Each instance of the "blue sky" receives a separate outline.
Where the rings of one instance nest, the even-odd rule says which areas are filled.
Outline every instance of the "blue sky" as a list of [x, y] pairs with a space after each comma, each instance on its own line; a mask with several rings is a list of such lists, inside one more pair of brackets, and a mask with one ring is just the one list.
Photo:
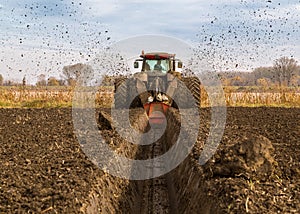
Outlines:
[[110, 1], [104, 0], [87, 0], [83, 1], [55, 0], [49, 1], [25, 0], [21, 1], [11, 0], [0, 0], [0, 40], [1, 44], [0, 59], [0, 73], [7, 79], [21, 80], [25, 74], [30, 83], [36, 81], [36, 77], [42, 73], [48, 76], [59, 76], [64, 65], [73, 64], [79, 62], [88, 62], [102, 48], [122, 39], [143, 34], [158, 34], [175, 37], [183, 40], [200, 50], [202, 54], [212, 60], [218, 70], [250, 70], [258, 66], [272, 65], [273, 60], [281, 56], [292, 56], [300, 60], [300, 0], [281, 1], [227, 0], [222, 1], [212, 0], [162, 1], [158, 0], [114, 0]]

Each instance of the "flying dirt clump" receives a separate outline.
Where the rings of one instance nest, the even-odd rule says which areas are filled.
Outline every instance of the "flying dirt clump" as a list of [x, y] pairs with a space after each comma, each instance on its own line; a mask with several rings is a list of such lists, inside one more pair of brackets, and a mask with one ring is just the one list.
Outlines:
[[252, 179], [265, 179], [269, 177], [273, 173], [276, 166], [278, 165], [273, 156], [274, 150], [271, 141], [267, 138], [261, 135], [257, 135], [250, 133], [248, 133], [236, 138], [234, 145], [223, 149], [215, 155], [214, 159], [211, 160], [205, 167], [205, 168], [209, 167], [214, 176], [228, 177], [245, 176]]

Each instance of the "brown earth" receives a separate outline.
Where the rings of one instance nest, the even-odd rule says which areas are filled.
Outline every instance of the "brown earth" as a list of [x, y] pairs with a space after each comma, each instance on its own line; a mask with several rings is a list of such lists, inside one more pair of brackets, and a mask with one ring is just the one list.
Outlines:
[[[216, 205], [222, 213], [299, 213], [300, 209], [300, 116], [300, 108], [270, 108], [263, 107], [259, 108], [228, 108], [227, 117], [227, 121], [224, 135], [216, 153], [200, 170], [202, 173], [202, 191], [206, 192], [206, 195], [213, 195], [216, 199]], [[194, 150], [193, 155], [197, 159], [201, 150], [201, 146], [197, 145]], [[205, 135], [200, 133], [200, 138], [205, 139]], [[208, 122], [206, 117], [204, 115], [202, 120]], [[204, 127], [203, 132], [207, 133]]]
[[[200, 210], [210, 213], [216, 212], [225, 213], [272, 213], [276, 212], [291, 213], [300, 213], [300, 108], [227, 108], [227, 121], [224, 136], [216, 154], [208, 163], [202, 166], [196, 164], [204, 141], [209, 131], [209, 109], [202, 109], [199, 139], [191, 155], [182, 165], [190, 167], [179, 167], [171, 173], [183, 182], [175, 184], [179, 193], [185, 181], [187, 187], [178, 202], [178, 213], [194, 213], [200, 205], [188, 203], [194, 198], [200, 198], [199, 204], [203, 204]], [[135, 191], [135, 186], [129, 181], [111, 176], [94, 166], [83, 153], [73, 131], [71, 109], [0, 109], [0, 213], [69, 213], [88, 212], [87, 206], [92, 211], [91, 197], [102, 201], [102, 213], [111, 212], [120, 208], [126, 214], [125, 208], [132, 207], [123, 194]], [[114, 140], [112, 147], [119, 147], [123, 142], [114, 132], [105, 130], [106, 136]], [[194, 171], [198, 178], [197, 187], [181, 170]], [[105, 181], [99, 186], [94, 184], [101, 181]], [[211, 198], [214, 204], [207, 202]], [[109, 128], [108, 124], [104, 125]]]

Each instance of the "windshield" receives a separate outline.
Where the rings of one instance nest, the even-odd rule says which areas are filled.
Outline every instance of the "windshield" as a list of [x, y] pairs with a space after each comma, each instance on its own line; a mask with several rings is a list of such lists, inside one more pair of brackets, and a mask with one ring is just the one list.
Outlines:
[[163, 60], [146, 60], [145, 63], [145, 71], [154, 71], [154, 70], [158, 71], [162, 71], [163, 73], [167, 73], [165, 72], [169, 71], [169, 60], [167, 59]]

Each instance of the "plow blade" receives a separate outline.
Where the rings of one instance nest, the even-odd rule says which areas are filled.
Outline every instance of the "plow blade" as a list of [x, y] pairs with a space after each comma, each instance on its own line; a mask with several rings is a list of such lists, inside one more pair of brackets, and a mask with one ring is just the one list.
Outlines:
[[166, 116], [165, 116], [167, 111], [169, 107], [169, 106], [163, 103], [159, 102], [152, 102], [154, 103], [150, 103], [144, 104], [144, 108], [146, 111], [149, 119], [149, 123], [152, 124], [156, 124], [160, 125], [161, 124], [165, 124], [166, 122]]

